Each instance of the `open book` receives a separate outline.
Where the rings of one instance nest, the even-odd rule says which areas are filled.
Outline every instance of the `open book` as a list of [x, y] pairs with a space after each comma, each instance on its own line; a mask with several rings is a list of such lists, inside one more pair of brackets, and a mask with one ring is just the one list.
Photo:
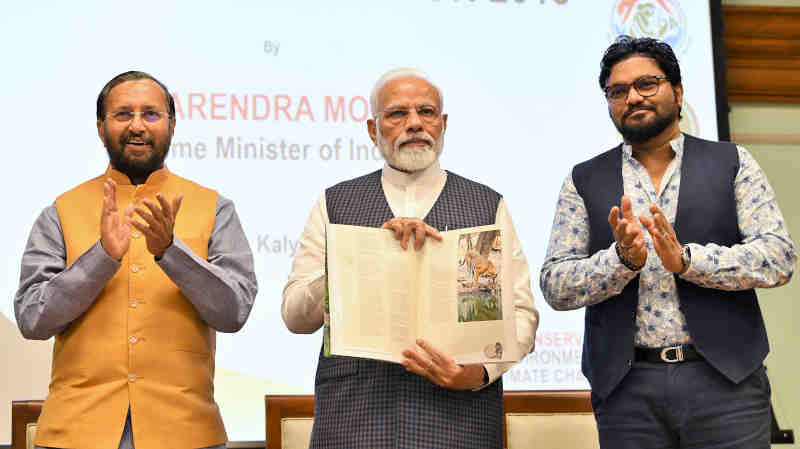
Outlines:
[[327, 228], [327, 282], [325, 313], [325, 354], [376, 359], [399, 363], [403, 359], [402, 350], [414, 347], [417, 338], [424, 339], [462, 364], [518, 361], [520, 357], [516, 336], [515, 316], [508, 278], [502, 270], [509, 265], [510, 254], [503, 250], [502, 232], [498, 226], [486, 226], [442, 232], [442, 242], [428, 238], [420, 251], [413, 250], [413, 236], [406, 251], [391, 231], [375, 228], [331, 224]]

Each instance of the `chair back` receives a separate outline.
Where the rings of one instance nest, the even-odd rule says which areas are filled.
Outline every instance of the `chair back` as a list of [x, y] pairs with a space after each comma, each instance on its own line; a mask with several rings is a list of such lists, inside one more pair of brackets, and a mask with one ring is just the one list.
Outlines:
[[265, 395], [266, 413], [266, 449], [308, 449], [313, 422], [314, 402], [314, 395]]
[[36, 432], [36, 424], [41, 413], [43, 400], [28, 400], [26, 401], [12, 401], [12, 422], [11, 449], [33, 449]]
[[[513, 391], [504, 393], [504, 446], [509, 449], [565, 447], [572, 449], [592, 449], [599, 448], [597, 429], [591, 406], [589, 390], [575, 391]], [[266, 449], [283, 449], [308, 448], [313, 423], [314, 401], [313, 395], [267, 395], [265, 399], [266, 403]]]

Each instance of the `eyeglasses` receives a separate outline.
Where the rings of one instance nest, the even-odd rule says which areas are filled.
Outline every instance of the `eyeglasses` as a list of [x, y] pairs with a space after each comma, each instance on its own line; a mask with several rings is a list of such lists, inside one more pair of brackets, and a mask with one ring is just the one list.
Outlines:
[[627, 99], [631, 86], [633, 86], [639, 95], [643, 97], [649, 97], [657, 94], [660, 86], [660, 81], [666, 79], [666, 76], [648, 75], [640, 77], [630, 84], [616, 84], [606, 87], [604, 90], [607, 101], [611, 103], [620, 103]]
[[[411, 109], [407, 108], [390, 108], [382, 111], [381, 113], [383, 120], [390, 124], [395, 125], [405, 122], [409, 117]], [[430, 105], [423, 105], [415, 108], [416, 113], [424, 123], [436, 123], [441, 117], [439, 110], [435, 107]]]
[[109, 116], [117, 122], [122, 123], [126, 123], [132, 121], [137, 114], [143, 121], [149, 123], [156, 123], [165, 117], [169, 117], [168, 113], [159, 111], [144, 111], [140, 112], [130, 111], [117, 111], [106, 115]]

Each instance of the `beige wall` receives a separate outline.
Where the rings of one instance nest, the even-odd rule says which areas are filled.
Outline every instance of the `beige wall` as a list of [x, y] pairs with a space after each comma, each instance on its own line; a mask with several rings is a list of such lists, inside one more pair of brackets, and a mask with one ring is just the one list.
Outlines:
[[[734, 139], [745, 146], [754, 156], [766, 173], [777, 195], [778, 202], [796, 246], [800, 247], [800, 202], [797, 197], [800, 190], [800, 105], [778, 105], [733, 103], [731, 107], [730, 122]], [[797, 380], [800, 363], [797, 358], [800, 333], [795, 329], [797, 317], [800, 317], [800, 303], [796, 302], [800, 294], [800, 274], [793, 281], [781, 288], [758, 291], [760, 303], [765, 317], [771, 348], [766, 364], [773, 389], [773, 402], [776, 418], [781, 428], [795, 430], [796, 440], [800, 439], [800, 384]], [[794, 446], [784, 445], [774, 447], [800, 447], [800, 440]], [[777, 142], [769, 144], [757, 142]], [[736, 138], [742, 135], [743, 141]]]
[[7, 319], [4, 314], [0, 314], [0, 359], [4, 362], [0, 367], [0, 445], [11, 441], [11, 400], [43, 399], [46, 395], [50, 377], [50, 363], [53, 340], [45, 341], [32, 341], [23, 339], [16, 325]]

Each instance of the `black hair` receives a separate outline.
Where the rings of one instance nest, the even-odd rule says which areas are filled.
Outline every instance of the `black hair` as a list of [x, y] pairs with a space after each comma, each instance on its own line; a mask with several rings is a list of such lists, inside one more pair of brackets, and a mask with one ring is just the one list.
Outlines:
[[167, 99], [168, 113], [170, 118], [175, 116], [175, 102], [167, 87], [160, 81], [148, 73], [140, 71], [127, 71], [116, 76], [106, 83], [98, 96], [96, 110], [97, 120], [104, 120], [105, 116], [105, 104], [106, 98], [111, 90], [118, 85], [128, 81], [141, 80], [145, 79], [153, 81], [161, 87]]
[[649, 37], [636, 38], [626, 35], [621, 35], [610, 45], [603, 55], [599, 80], [600, 88], [605, 89], [611, 71], [616, 64], [632, 56], [642, 56], [652, 58], [664, 73], [668, 81], [674, 86], [681, 83], [681, 75], [678, 61], [672, 49], [667, 43]]

